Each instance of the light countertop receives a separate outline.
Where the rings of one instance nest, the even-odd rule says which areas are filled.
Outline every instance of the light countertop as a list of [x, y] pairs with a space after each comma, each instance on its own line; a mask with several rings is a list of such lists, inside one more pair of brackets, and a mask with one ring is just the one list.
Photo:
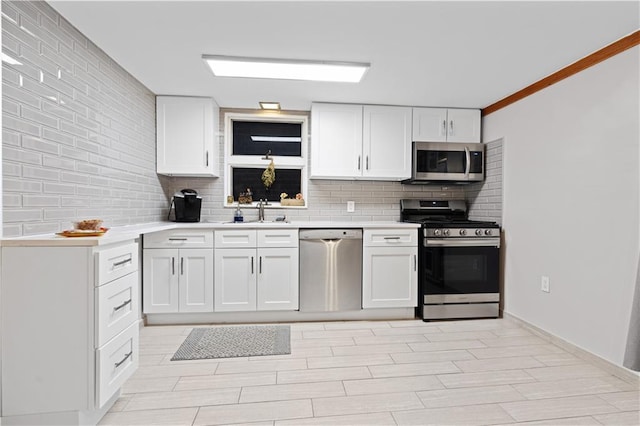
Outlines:
[[403, 229], [420, 228], [419, 224], [390, 221], [353, 222], [349, 221], [303, 221], [281, 222], [244, 222], [240, 223], [224, 222], [210, 222], [205, 221], [196, 223], [157, 222], [116, 227], [112, 227], [101, 237], [64, 237], [53, 234], [48, 234], [2, 239], [0, 245], [6, 247], [35, 246], [62, 246], [66, 247], [81, 246], [98, 246], [118, 243], [139, 238], [142, 234], [174, 229], [208, 229], [217, 230], [240, 229], [278, 229], [345, 228], [380, 229]]

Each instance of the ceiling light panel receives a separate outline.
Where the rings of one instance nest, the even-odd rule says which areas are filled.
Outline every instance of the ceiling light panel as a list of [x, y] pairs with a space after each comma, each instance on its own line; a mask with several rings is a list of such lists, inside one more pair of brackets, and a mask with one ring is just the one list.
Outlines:
[[291, 60], [252, 58], [235, 57], [211, 55], [202, 55], [216, 77], [236, 77], [270, 79], [299, 80], [338, 82], [347, 82], [358, 83], [371, 65], [362, 63]]

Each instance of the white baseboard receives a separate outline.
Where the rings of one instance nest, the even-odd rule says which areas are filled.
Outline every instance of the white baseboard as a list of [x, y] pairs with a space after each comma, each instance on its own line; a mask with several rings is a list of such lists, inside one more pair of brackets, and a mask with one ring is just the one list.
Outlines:
[[618, 365], [595, 354], [533, 325], [522, 319], [505, 311], [502, 314], [504, 318], [515, 322], [528, 329], [539, 337], [562, 348], [568, 352], [588, 362], [593, 364], [615, 376], [636, 386], [640, 387], [640, 373], [626, 368], [626, 367]]

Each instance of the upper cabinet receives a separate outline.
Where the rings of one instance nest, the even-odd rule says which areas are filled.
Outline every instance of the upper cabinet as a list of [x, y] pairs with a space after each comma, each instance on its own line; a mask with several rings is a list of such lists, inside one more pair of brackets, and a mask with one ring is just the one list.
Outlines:
[[408, 178], [411, 172], [411, 123], [412, 111], [410, 107], [381, 106], [342, 104], [313, 103], [311, 114], [311, 162], [310, 177], [321, 179], [358, 179], [381, 180], [400, 180]]
[[474, 109], [455, 109], [433, 108], [413, 108], [413, 130], [412, 141], [443, 142], [480, 143], [481, 139], [481, 117], [480, 110]]
[[156, 96], [157, 132], [157, 173], [162, 175], [213, 177], [219, 176], [219, 150], [218, 136], [219, 108], [211, 98], [169, 96]]

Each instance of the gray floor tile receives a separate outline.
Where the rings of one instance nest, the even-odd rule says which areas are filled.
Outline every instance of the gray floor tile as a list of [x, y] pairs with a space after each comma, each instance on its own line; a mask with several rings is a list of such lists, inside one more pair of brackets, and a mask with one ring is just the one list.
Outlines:
[[413, 376], [401, 377], [381, 378], [354, 380], [345, 380], [343, 384], [346, 391], [347, 395], [361, 395], [396, 392], [418, 391], [438, 389], [443, 389], [444, 387], [440, 381], [433, 375], [425, 375], [423, 376]]
[[151, 392], [172, 391], [179, 379], [179, 377], [161, 377], [157, 378], [151, 377], [152, 378], [132, 379], [128, 380], [122, 387], [122, 393], [125, 394]]
[[311, 401], [309, 400], [300, 399], [300, 400], [269, 402], [250, 403], [229, 405], [201, 407], [195, 419], [194, 426], [215, 425], [231, 424], [290, 419], [308, 418], [313, 416]]
[[417, 392], [418, 396], [422, 401], [426, 408], [452, 407], [471, 405], [489, 404], [503, 402], [519, 401], [526, 399], [510, 385], [501, 385], [499, 386], [487, 386], [476, 388], [469, 388], [447, 389]]
[[337, 416], [318, 417], [303, 419], [276, 421], [274, 426], [361, 426], [386, 426], [395, 424], [393, 417], [388, 411], [383, 413], [361, 414]]
[[456, 407], [436, 408], [417, 410], [394, 412], [392, 413], [398, 425], [487, 425], [512, 422], [513, 420], [498, 404], [490, 404], [488, 405], [476, 405]]
[[591, 378], [579, 378], [568, 380], [558, 380], [519, 384], [514, 384], [513, 387], [528, 399], [538, 399], [585, 395], [619, 391], [618, 387], [598, 377]]
[[191, 426], [198, 410], [197, 406], [194, 408], [179, 408], [122, 412], [107, 413], [99, 423], [102, 426], [112, 426], [132, 425], [147, 426], [151, 425], [164, 426]]
[[238, 403], [240, 388], [236, 388], [229, 388], [209, 390], [176, 391], [174, 392], [158, 392], [133, 394], [129, 402], [122, 411], [149, 410], [171, 408], [197, 407], [202, 406]]
[[517, 421], [527, 421], [584, 416], [613, 413], [619, 411], [614, 407], [596, 396], [588, 396], [581, 396], [513, 402], [505, 403], [500, 404], [502, 408], [512, 416]]
[[228, 363], [220, 363], [215, 373], [216, 374], [231, 374], [255, 372], [268, 372], [288, 370], [302, 370], [307, 368], [307, 362], [304, 358], [302, 359], [278, 360], [256, 361], [252, 361]]
[[385, 364], [391, 364], [394, 362], [388, 354], [374, 354], [372, 355], [359, 355], [339, 356], [329, 357], [307, 358], [308, 368], [312, 369], [321, 368], [350, 367], [353, 366], [367, 366]]
[[377, 412], [418, 409], [424, 407], [414, 392], [403, 392], [401, 393], [389, 393], [369, 395], [363, 395], [313, 399], [313, 408], [315, 416], [332, 416], [350, 414], [361, 414]]
[[358, 355], [385, 354], [408, 352], [412, 352], [412, 349], [407, 344], [399, 343], [394, 343], [390, 344], [368, 345], [347, 346], [337, 347], [332, 348], [333, 355], [337, 356]]
[[600, 399], [601, 398], [610, 404], [616, 407], [621, 411], [640, 411], [640, 391], [629, 391], [625, 392], [619, 392], [599, 394]]
[[416, 352], [439, 351], [462, 349], [485, 348], [486, 346], [481, 341], [477, 340], [455, 340], [451, 341], [434, 342], [420, 343], [408, 343], [412, 350]]
[[451, 373], [457, 373], [461, 371], [450, 361], [443, 361], [441, 362], [413, 363], [409, 364], [378, 365], [374, 366], [368, 366], [373, 378], [409, 376]]
[[289, 384], [282, 384], [258, 386], [251, 386], [243, 387], [240, 396], [240, 403], [275, 401], [316, 398], [324, 397], [341, 396], [345, 396], [345, 391], [341, 381], [328, 381], [324, 382]]
[[434, 362], [441, 361], [474, 360], [475, 357], [465, 350], [451, 350], [449, 351], [417, 352], [403, 353], [396, 353], [390, 354], [395, 363], [399, 364], [408, 363]]
[[454, 364], [464, 372], [500, 371], [502, 370], [519, 369], [538, 367], [542, 367], [545, 366], [533, 357], [503, 357], [505, 358], [494, 359], [472, 360], [466, 360], [454, 361]]
[[277, 383], [281, 384], [288, 383], [300, 383], [326, 381], [341, 380], [364, 379], [372, 377], [369, 370], [366, 366], [359, 366], [357, 367], [346, 367], [330, 368], [314, 369], [290, 371], [281, 371], [277, 373]]
[[540, 381], [567, 379], [572, 379], [588, 377], [606, 376], [610, 375], [603, 370], [586, 363], [573, 365], [549, 367], [531, 368], [524, 370], [529, 374], [536, 379]]
[[631, 411], [629, 412], [624, 412], [608, 414], [601, 415], [597, 415], [593, 416], [599, 423], [599, 424], [612, 426], [636, 426], [640, 425], [640, 412], [636, 411]]
[[558, 347], [551, 344], [544, 344], [540, 345], [531, 345], [507, 347], [475, 348], [470, 348], [469, 350], [475, 357], [480, 359], [491, 358], [513, 357], [518, 356], [532, 356], [565, 353], [567, 353]]
[[194, 390], [212, 389], [233, 388], [238, 388], [246, 386], [254, 386], [276, 384], [276, 372], [268, 372], [266, 373], [245, 373], [233, 374], [211, 375], [191, 376], [179, 378], [174, 389], [175, 391]]
[[437, 376], [440, 381], [448, 388], [471, 387], [491, 386], [509, 384], [533, 382], [535, 379], [522, 370], [509, 370], [505, 371], [500, 371], [473, 373], [447, 374], [442, 374]]

